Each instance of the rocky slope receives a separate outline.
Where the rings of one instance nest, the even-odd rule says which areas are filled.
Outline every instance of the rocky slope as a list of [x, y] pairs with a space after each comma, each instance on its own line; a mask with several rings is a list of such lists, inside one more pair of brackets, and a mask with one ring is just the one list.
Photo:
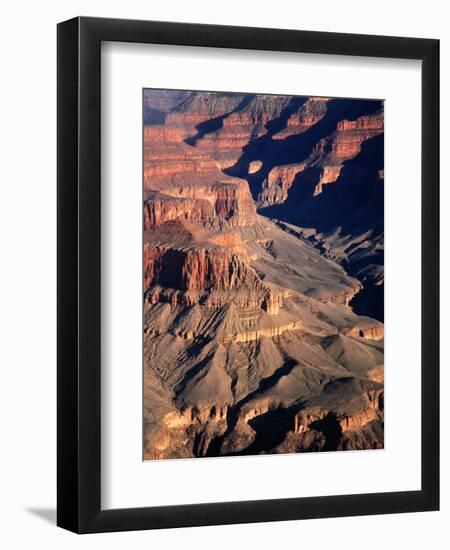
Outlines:
[[379, 212], [383, 186], [379, 145], [383, 130], [382, 104], [372, 101], [243, 94], [145, 90], [144, 99], [144, 459], [378, 448], [383, 447], [383, 324], [370, 315], [359, 315], [353, 305], [369, 284], [382, 286], [383, 219]]
[[[315, 113], [315, 117], [305, 118], [313, 124], [285, 126], [280, 130], [280, 124], [275, 120], [267, 134], [250, 142], [236, 163], [226, 171], [230, 174], [246, 174], [252, 194], [261, 213], [278, 221], [294, 225], [298, 233], [332, 259], [339, 262], [352, 274], [358, 277], [365, 285], [357, 307], [358, 311], [384, 320], [383, 301], [384, 226], [383, 222], [384, 200], [384, 130], [383, 103], [378, 101], [309, 98], [300, 108], [286, 108], [287, 113], [279, 119], [290, 121], [295, 113], [303, 109]], [[261, 163], [257, 171], [250, 168], [257, 162]]]

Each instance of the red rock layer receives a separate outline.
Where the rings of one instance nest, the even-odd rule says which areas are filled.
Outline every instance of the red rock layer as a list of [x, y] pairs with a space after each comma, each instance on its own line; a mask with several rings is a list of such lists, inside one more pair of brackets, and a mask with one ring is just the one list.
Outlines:
[[149, 125], [144, 127], [144, 144], [147, 151], [151, 151], [154, 146], [156, 150], [161, 143], [181, 143], [185, 137], [185, 131], [181, 128], [176, 126], [162, 125]]
[[[340, 174], [344, 162], [355, 157], [361, 152], [361, 143], [384, 132], [384, 118], [382, 112], [374, 115], [365, 115], [353, 121], [344, 120], [339, 122], [335, 131], [329, 136], [319, 141], [308, 159], [301, 163], [275, 166], [270, 170], [258, 199], [258, 206], [268, 206], [283, 202], [286, 198], [289, 190], [297, 174], [309, 167], [320, 167], [321, 171], [319, 180], [312, 194], [317, 195], [321, 193], [324, 185], [336, 182]], [[297, 133], [305, 130], [301, 126], [296, 128]], [[326, 110], [326, 103], [324, 99], [323, 104]], [[279, 140], [280, 133], [275, 137]], [[381, 180], [385, 174], [380, 174]], [[311, 119], [306, 119], [313, 123]]]
[[196, 147], [204, 151], [208, 151], [210, 156], [216, 160], [218, 166], [222, 169], [234, 165], [241, 155], [243, 149], [251, 140], [267, 133], [266, 125], [280, 116], [282, 112], [289, 104], [292, 99], [288, 96], [259, 95], [253, 97], [250, 101], [224, 117], [221, 125], [217, 130], [207, 133], [196, 142]]
[[284, 139], [289, 136], [303, 133], [323, 118], [327, 111], [327, 103], [330, 98], [311, 97], [303, 104], [297, 112], [290, 115], [287, 121], [286, 127], [274, 135], [273, 139], [277, 140]]
[[365, 115], [353, 121], [344, 120], [339, 122], [335, 132], [330, 136], [320, 141], [313, 153], [313, 158], [316, 157], [311, 164], [316, 165], [320, 165], [322, 168], [321, 178], [315, 189], [314, 194], [320, 194], [325, 184], [333, 183], [338, 179], [343, 163], [355, 157], [360, 153], [362, 143], [367, 140], [384, 132], [384, 118], [382, 113], [373, 115]]
[[[263, 452], [292, 452], [346, 448], [378, 448], [383, 445], [382, 324], [354, 315], [348, 303], [361, 286], [341, 269], [322, 258], [307, 245], [278, 230], [275, 225], [257, 216], [247, 180], [227, 176], [222, 170], [238, 161], [247, 143], [265, 134], [262, 144], [270, 143], [271, 133], [285, 121], [287, 126], [272, 137], [277, 140], [305, 132], [326, 115], [327, 99], [310, 98], [293, 113], [293, 107], [303, 100], [282, 96], [249, 96], [194, 92], [168, 108], [163, 96], [159, 104], [149, 104], [151, 125], [144, 128], [144, 286], [144, 348], [145, 458], [170, 458], [253, 451], [252, 442], [260, 443], [259, 430], [266, 413], [269, 431], [280, 430], [280, 446]], [[383, 130], [377, 117], [361, 117], [355, 121], [341, 121], [335, 132], [320, 142], [306, 161], [271, 168], [264, 185], [266, 205], [284, 201], [298, 174], [307, 167], [321, 168], [320, 185], [336, 181], [344, 161], [358, 154], [363, 141]], [[248, 170], [252, 175], [265, 168], [263, 159], [253, 158]], [[283, 413], [282, 425], [277, 426], [277, 408]]]
[[173, 248], [156, 246], [144, 246], [144, 284], [146, 288], [158, 285], [188, 291], [198, 290], [202, 291], [215, 289], [224, 290], [229, 290], [241, 288], [263, 288], [255, 273], [241, 258], [227, 248], [203, 248], [197, 247], [185, 250]]
[[203, 224], [215, 219], [215, 213], [213, 205], [208, 200], [171, 197], [157, 192], [147, 194], [144, 204], [144, 230], [152, 229], [166, 222], [179, 219], [193, 221]]
[[[150, 195], [145, 204], [145, 210], [148, 214], [149, 223], [162, 223], [166, 221], [176, 219], [178, 211], [179, 217], [213, 225], [217, 222], [226, 222], [232, 225], [250, 225], [256, 222], [256, 210], [246, 180], [230, 179], [220, 183], [220, 174], [216, 176], [214, 172], [198, 176], [194, 173], [184, 174], [182, 178], [172, 178], [170, 186], [161, 185], [164, 197], [158, 194]], [[153, 181], [156, 187], [157, 182]], [[158, 181], [158, 186], [162, 182]]]
[[229, 164], [231, 156], [228, 160], [221, 154], [216, 157], [207, 148], [189, 145], [184, 141], [197, 133], [196, 126], [206, 121], [229, 113], [239, 105], [244, 96], [234, 95], [220, 95], [212, 93], [194, 93], [177, 108], [167, 115], [165, 124], [144, 127], [144, 188], [147, 192], [160, 191], [162, 195], [148, 195], [145, 206], [145, 220], [148, 228], [178, 218], [210, 224], [226, 221], [234, 225], [254, 223], [256, 213], [254, 203], [246, 181], [228, 176], [221, 171], [223, 164]]

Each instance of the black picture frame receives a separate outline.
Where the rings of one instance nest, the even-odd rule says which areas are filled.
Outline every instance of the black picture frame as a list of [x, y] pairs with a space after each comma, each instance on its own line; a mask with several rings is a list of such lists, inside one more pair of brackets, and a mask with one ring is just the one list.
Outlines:
[[[177, 23], [77, 17], [58, 25], [58, 173], [58, 328], [57, 483], [57, 525], [78, 533], [85, 533], [316, 518], [438, 510], [439, 506], [439, 40], [426, 39]], [[216, 503], [101, 510], [101, 370], [100, 366], [101, 340], [100, 186], [101, 68], [100, 53], [102, 41], [109, 41], [247, 49], [422, 60], [422, 275], [421, 439], [421, 490], [414, 491]]]

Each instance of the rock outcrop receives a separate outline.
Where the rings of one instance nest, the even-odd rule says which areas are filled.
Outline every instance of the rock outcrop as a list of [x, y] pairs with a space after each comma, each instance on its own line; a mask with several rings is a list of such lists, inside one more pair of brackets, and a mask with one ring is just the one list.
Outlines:
[[273, 139], [278, 140], [294, 135], [300, 134], [306, 131], [322, 119], [326, 115], [329, 98], [311, 97], [306, 100], [297, 111], [290, 114], [285, 127], [277, 133], [273, 134]]
[[261, 191], [259, 195], [257, 204], [261, 207], [266, 207], [271, 205], [283, 203], [287, 199], [289, 190], [293, 184], [297, 175], [307, 168], [307, 163], [293, 163], [290, 164], [275, 166], [270, 170], [267, 177], [263, 182]]
[[[258, 198], [259, 207], [264, 207], [284, 202], [287, 198], [289, 190], [292, 186], [297, 175], [308, 168], [319, 168], [318, 179], [312, 191], [313, 197], [322, 193], [324, 185], [335, 183], [338, 179], [345, 162], [354, 158], [361, 152], [361, 144], [365, 141], [383, 133], [384, 129], [384, 118], [382, 113], [376, 113], [372, 115], [364, 115], [352, 121], [348, 120], [343, 120], [337, 123], [336, 130], [328, 136], [322, 139], [317, 143], [309, 157], [304, 162], [276, 165], [270, 169], [267, 177], [263, 180], [260, 194]], [[299, 127], [293, 126], [289, 132], [296, 133], [305, 132], [310, 126], [299, 125]], [[281, 139], [279, 133], [274, 138]], [[313, 119], [308, 120], [314, 124]]]
[[196, 126], [210, 120], [222, 117], [231, 113], [241, 104], [245, 97], [243, 94], [206, 92], [199, 93], [191, 93], [188, 98], [174, 109], [166, 116], [165, 123], [170, 126], [179, 126], [186, 130], [186, 132], [194, 130]]
[[157, 192], [150, 192], [146, 194], [144, 202], [144, 230], [151, 230], [162, 224], [175, 220], [186, 220], [195, 222], [202, 224], [213, 223], [216, 218], [216, 214], [214, 205], [210, 200], [173, 196]]
[[208, 291], [213, 289], [222, 290], [232, 290], [240, 288], [255, 288], [262, 287], [261, 281], [239, 256], [224, 247], [208, 248], [197, 246], [181, 249], [173, 247], [153, 246], [148, 242], [144, 249], [144, 283], [147, 288], [159, 285], [181, 290], [191, 291], [195, 290], [202, 291]]
[[319, 165], [321, 169], [320, 179], [314, 190], [314, 195], [320, 194], [323, 190], [323, 185], [336, 182], [339, 176], [344, 163], [345, 162], [357, 156], [361, 150], [361, 144], [367, 140], [383, 133], [384, 129], [384, 118], [381, 112], [373, 115], [365, 115], [353, 121], [345, 120], [338, 122], [336, 131], [331, 136], [320, 141], [313, 153], [310, 162], [312, 166]]
[[[144, 309], [144, 458], [149, 459], [378, 448], [383, 447], [383, 348], [384, 328], [381, 322], [353, 310], [353, 305], [366, 290], [367, 280], [382, 282], [382, 271], [372, 264], [375, 242], [382, 248], [382, 232], [366, 226], [362, 189], [383, 188], [383, 166], [367, 157], [366, 144], [383, 134], [383, 113], [369, 102], [270, 95], [146, 90], [144, 94], [144, 248], [143, 255]], [[353, 219], [347, 230], [337, 212], [341, 200], [315, 214], [316, 205], [328, 199], [328, 189], [338, 189], [343, 201], [358, 196], [358, 209], [348, 206]], [[357, 256], [361, 270], [348, 268]], [[365, 178], [368, 165], [373, 172], [373, 180]], [[307, 212], [309, 216], [302, 225], [297, 220]], [[383, 226], [376, 213], [370, 218]], [[326, 216], [328, 227], [320, 216]]]

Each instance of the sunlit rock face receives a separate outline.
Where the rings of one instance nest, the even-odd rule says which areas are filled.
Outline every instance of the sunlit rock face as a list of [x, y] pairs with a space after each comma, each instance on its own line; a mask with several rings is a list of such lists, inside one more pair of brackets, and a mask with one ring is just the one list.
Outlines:
[[382, 448], [384, 439], [384, 329], [382, 318], [383, 274], [383, 128], [383, 103], [376, 101], [258, 94], [156, 90], [143, 90], [143, 179], [144, 389], [144, 458], [149, 459]]
[[330, 98], [312, 97], [306, 99], [306, 101], [296, 110], [290, 113], [285, 125], [279, 132], [273, 135], [273, 140], [284, 139], [289, 136], [303, 133], [322, 119], [327, 114], [327, 103]]

